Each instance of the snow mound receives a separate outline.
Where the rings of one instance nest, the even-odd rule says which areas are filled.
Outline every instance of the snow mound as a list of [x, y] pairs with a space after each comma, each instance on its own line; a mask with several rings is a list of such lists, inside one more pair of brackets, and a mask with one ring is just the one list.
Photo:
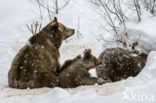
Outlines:
[[36, 101], [38, 101], [38, 103], [52, 103], [50, 102], [54, 101], [52, 102], [62, 100], [62, 98], [65, 98], [70, 96], [70, 93], [65, 90], [61, 88], [53, 88], [51, 91], [44, 95], [39, 96], [35, 98], [32, 102], [32, 103]]
[[131, 22], [127, 23], [127, 27], [128, 31], [132, 37], [138, 37], [136, 36], [140, 35], [139, 42], [139, 48], [143, 49], [145, 52], [149, 53], [151, 51], [155, 51], [156, 49], [156, 45], [153, 44], [156, 44], [156, 28], [155, 30], [156, 24], [156, 17], [147, 17], [149, 18], [145, 18], [139, 23]]
[[34, 103], [52, 103], [50, 102], [59, 103], [64, 103], [62, 102], [67, 103], [73, 103], [73, 102], [75, 103], [77, 100], [77, 103], [79, 102], [80, 103], [83, 101], [83, 103], [85, 99], [86, 101], [86, 98], [93, 98], [97, 96], [96, 91], [94, 90], [89, 90], [81, 91], [73, 95], [72, 95], [66, 90], [59, 88], [55, 88], [51, 90], [52, 91], [48, 93], [48, 94], [40, 96], [36, 98], [31, 102]]
[[[114, 83], [107, 83], [103, 85], [99, 86], [96, 85], [92, 86], [81, 86], [76, 88], [70, 89], [53, 88], [25, 89], [27, 90], [13, 89], [8, 87], [7, 78], [8, 71], [10, 68], [11, 63], [14, 57], [17, 53], [20, 48], [26, 43], [31, 34], [26, 28], [26, 24], [30, 24], [32, 20], [33, 20], [39, 17], [33, 12], [30, 11], [36, 11], [36, 7], [34, 5], [30, 4], [29, 0], [13, 0], [15, 1], [7, 0], [0, 0], [0, 36], [0, 57], [1, 55], [0, 64], [0, 103], [54, 103], [101, 103], [112, 103], [116, 102], [121, 103], [129, 103], [136, 102], [132, 99], [131, 94], [141, 96], [146, 94], [148, 99], [140, 102], [145, 103], [149, 102], [149, 98], [153, 96], [156, 102], [156, 92], [155, 88], [156, 84], [156, 52], [153, 50], [156, 50], [156, 46], [153, 44], [156, 44], [156, 28], [156, 17], [152, 17], [143, 19], [141, 23], [127, 23], [127, 29], [135, 30], [142, 34], [140, 41], [140, 47], [144, 49], [145, 51], [150, 52], [148, 58], [147, 63], [145, 67], [139, 75], [135, 78], [131, 77], [126, 80], [124, 80]], [[61, 59], [60, 58], [61, 65], [66, 59], [71, 59], [75, 57], [80, 54], [82, 54], [85, 48], [92, 48], [92, 54], [97, 57], [104, 49], [102, 43], [98, 39], [98, 35], [103, 33], [105, 38], [105, 39], [110, 38], [110, 35], [101, 29], [99, 23], [99, 22], [104, 20], [95, 12], [96, 10], [90, 4], [89, 0], [70, 0], [70, 4], [61, 11], [59, 15], [55, 15], [61, 23], [73, 28], [78, 29], [78, 17], [80, 24], [79, 32], [83, 34], [81, 38], [77, 38], [76, 34], [71, 38], [64, 42], [60, 49]], [[136, 101], [139, 101], [141, 97], [137, 97]], [[125, 93], [128, 98], [123, 98]], [[95, 71], [92, 71], [91, 75], [93, 73], [95, 77]], [[151, 99], [151, 103], [156, 103]], [[46, 22], [44, 25], [50, 21]]]

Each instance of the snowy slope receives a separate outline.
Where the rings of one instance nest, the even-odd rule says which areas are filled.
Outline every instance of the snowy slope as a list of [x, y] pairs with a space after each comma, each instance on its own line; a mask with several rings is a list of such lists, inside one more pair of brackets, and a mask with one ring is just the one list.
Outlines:
[[[152, 51], [149, 56], [147, 65], [139, 75], [135, 78], [129, 78], [129, 79], [114, 83], [105, 84], [101, 86], [83, 86], [73, 89], [69, 89], [65, 90], [60, 88], [53, 88], [55, 89], [47, 88], [35, 89], [29, 90], [31, 89], [23, 90], [13, 89], [8, 87], [7, 78], [7, 74], [10, 67], [12, 61], [14, 57], [18, 51], [27, 41], [31, 34], [26, 28], [26, 24], [30, 24], [32, 20], [33, 20], [39, 17], [31, 11], [38, 9], [27, 0], [0, 0], [0, 49], [1, 47], [0, 54], [0, 89], [0, 103], [49, 103], [53, 102], [60, 103], [71, 103], [76, 102], [81, 103], [93, 103], [97, 102], [102, 103], [104, 102], [109, 103], [113, 103], [119, 101], [122, 103], [130, 103], [134, 101], [128, 100], [122, 100], [125, 92], [130, 96], [133, 90], [137, 95], [141, 94], [154, 95], [155, 100], [156, 102], [156, 92], [154, 88], [156, 84], [155, 82], [156, 78], [156, 52], [153, 50], [156, 50], [155, 41], [156, 37], [155, 32], [156, 34], [155, 26], [156, 28], [156, 17], [150, 18], [145, 18], [142, 22], [138, 24], [134, 23], [127, 23], [129, 29], [134, 29], [143, 32], [144, 36], [141, 37], [142, 42], [142, 46], [148, 51]], [[83, 38], [77, 38], [76, 34], [68, 40], [70, 42], [64, 42], [60, 50], [61, 54], [60, 62], [62, 63], [69, 58], [73, 58], [79, 54], [81, 54], [85, 48], [91, 48], [94, 55], [98, 56], [103, 49], [104, 49], [101, 42], [100, 43], [97, 36], [103, 32], [99, 26], [100, 18], [97, 14], [92, 6], [88, 0], [71, 0], [70, 4], [61, 11], [59, 15], [55, 15], [58, 17], [58, 20], [69, 27], [75, 28], [77, 31], [78, 25], [78, 17], [80, 20], [80, 31], [83, 35]], [[147, 103], [148, 101], [143, 100], [141, 103]], [[105, 33], [105, 37], [107, 37], [107, 33]], [[47, 20], [45, 24], [49, 22]]]
[[[154, 51], [156, 50], [156, 46], [153, 44], [156, 44], [156, 28], [155, 30], [156, 24], [156, 17], [147, 17], [149, 18], [144, 18], [140, 23], [136, 23], [132, 22], [128, 23], [127, 24], [128, 29], [137, 31], [137, 32], [141, 34], [141, 36], [139, 42], [140, 42], [139, 46], [147, 52], [149, 53], [150, 51], [154, 50]], [[135, 35], [135, 34], [136, 33], [132, 34]]]

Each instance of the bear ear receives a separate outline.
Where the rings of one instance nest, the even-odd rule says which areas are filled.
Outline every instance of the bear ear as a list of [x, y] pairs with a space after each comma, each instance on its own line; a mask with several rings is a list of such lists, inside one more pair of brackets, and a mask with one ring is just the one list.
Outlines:
[[87, 53], [87, 49], [85, 49], [84, 52], [85, 55]]
[[90, 55], [91, 53], [91, 49], [89, 47], [88, 52]]
[[51, 25], [53, 26], [58, 25], [58, 22], [56, 17], [54, 17], [54, 20], [53, 20]]
[[56, 18], [55, 16], [53, 21], [57, 21], [57, 16]]
[[57, 22], [57, 18], [55, 17], [54, 16], [54, 21], [53, 19], [51, 26], [52, 24], [52, 32], [56, 32], [57, 31], [59, 26], [58, 27], [59, 23]]
[[84, 52], [84, 58], [89, 58], [91, 55], [91, 49], [85, 49]]
[[90, 49], [85, 49], [84, 52], [84, 54], [91, 54], [91, 49], [89, 48]]

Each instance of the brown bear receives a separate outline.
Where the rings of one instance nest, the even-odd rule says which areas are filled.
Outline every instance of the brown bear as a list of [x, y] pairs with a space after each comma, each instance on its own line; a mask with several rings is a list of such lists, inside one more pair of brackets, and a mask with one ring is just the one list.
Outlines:
[[71, 36], [74, 34], [74, 29], [71, 29], [66, 27], [62, 24], [58, 22], [56, 16], [52, 22], [51, 22], [38, 33], [32, 36], [29, 40], [29, 45], [25, 45], [18, 53], [15, 57], [12, 63], [11, 68], [8, 74], [8, 82], [10, 87], [23, 89], [28, 88], [32, 88], [49, 87], [53, 87], [58, 86], [57, 79], [56, 75], [58, 70], [60, 69], [60, 65], [58, 60], [60, 55], [59, 53], [59, 49], [61, 45], [62, 41]]
[[75, 58], [71, 60], [66, 61], [64, 65], [62, 66], [61, 71], [58, 77], [59, 82], [59, 86], [63, 88], [72, 88], [83, 85], [92, 85], [101, 81], [99, 79], [95, 77], [91, 77], [90, 73], [88, 71], [92, 68], [96, 67], [99, 63], [98, 59], [94, 56], [91, 53], [91, 49], [85, 49], [84, 54], [84, 55], [82, 58], [80, 55]]
[[103, 79], [103, 80], [112, 81], [110, 82], [115, 82], [120, 80], [125, 79], [131, 76], [134, 77], [142, 70], [146, 62], [147, 58], [147, 54], [146, 54], [142, 52], [139, 53], [130, 51], [122, 48], [108, 48], [110, 49], [106, 49], [104, 52], [103, 51], [99, 57], [100, 61], [102, 61], [102, 64], [98, 66], [96, 70], [97, 70], [98, 77], [104, 78]]

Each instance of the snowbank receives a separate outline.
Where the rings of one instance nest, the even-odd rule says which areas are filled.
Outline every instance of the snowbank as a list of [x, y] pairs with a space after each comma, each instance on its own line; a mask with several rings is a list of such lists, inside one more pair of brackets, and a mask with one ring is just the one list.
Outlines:
[[131, 36], [135, 37], [134, 36], [138, 37], [136, 36], [140, 34], [139, 44], [139, 48], [143, 49], [145, 52], [149, 53], [151, 51], [155, 51], [156, 49], [156, 45], [153, 44], [156, 44], [156, 28], [155, 30], [156, 24], [156, 17], [147, 17], [149, 18], [145, 18], [139, 23], [131, 22], [127, 23], [127, 28], [132, 32], [131, 35]]
[[[57, 102], [58, 103], [74, 103], [72, 102], [79, 103], [112, 103], [116, 102], [123, 103], [127, 103], [134, 102], [130, 100], [122, 99], [125, 93], [131, 98], [132, 91], [138, 95], [147, 94], [147, 96], [154, 95], [156, 100], [156, 93], [154, 88], [156, 84], [155, 82], [156, 78], [156, 52], [151, 50], [156, 50], [155, 42], [156, 34], [155, 36], [156, 31], [155, 27], [156, 27], [156, 17], [145, 18], [141, 23], [128, 23], [127, 25], [129, 29], [134, 29], [143, 32], [144, 36], [141, 36], [142, 43], [140, 43], [145, 50], [152, 51], [150, 54], [146, 65], [142, 72], [135, 78], [131, 78], [114, 83], [109, 83], [99, 86], [82, 86], [77, 88], [71, 89], [64, 89], [58, 88], [50, 89], [52, 88], [29, 89], [25, 90], [13, 89], [8, 87], [7, 78], [8, 71], [10, 67], [12, 60], [18, 51], [27, 41], [31, 34], [26, 28], [26, 24], [30, 24], [32, 20], [36, 19], [38, 16], [34, 13], [30, 11], [34, 10], [33, 11], [37, 8], [33, 6], [35, 5], [31, 5], [28, 0], [0, 0], [0, 49], [1, 47], [0, 54], [0, 103], [45, 103]], [[81, 54], [85, 48], [91, 48], [94, 55], [97, 56], [104, 50], [103, 45], [99, 42], [98, 37], [99, 34], [104, 33], [105, 39], [109, 38], [110, 36], [103, 32], [99, 27], [99, 23], [102, 19], [96, 14], [95, 10], [92, 6], [88, 0], [71, 0], [70, 4], [65, 8], [61, 11], [59, 15], [57, 15], [59, 21], [68, 26], [76, 29], [77, 31], [78, 17], [80, 20], [80, 31], [83, 35], [83, 38], [77, 38], [76, 34], [66, 42], [65, 41], [60, 49], [61, 55], [60, 61], [62, 64], [65, 60], [73, 58], [79, 54]], [[140, 103], [148, 103], [145, 100]]]

